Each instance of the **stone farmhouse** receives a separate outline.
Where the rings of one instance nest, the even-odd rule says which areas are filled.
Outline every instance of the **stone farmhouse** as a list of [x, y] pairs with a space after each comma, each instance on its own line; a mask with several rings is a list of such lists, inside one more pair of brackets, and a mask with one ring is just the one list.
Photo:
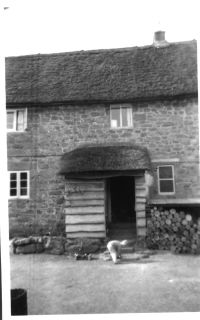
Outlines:
[[168, 43], [165, 39], [165, 32], [155, 32], [153, 44], [141, 47], [137, 47], [49, 54], [39, 54], [6, 58], [7, 137], [8, 155], [10, 236], [20, 236], [50, 233], [57, 235], [65, 233], [67, 238], [106, 238], [115, 228], [124, 229], [140, 237], [146, 237], [146, 217], [151, 206], [175, 207], [187, 209], [194, 215], [198, 215], [200, 206], [198, 101], [197, 82], [197, 44], [195, 40], [175, 43]]

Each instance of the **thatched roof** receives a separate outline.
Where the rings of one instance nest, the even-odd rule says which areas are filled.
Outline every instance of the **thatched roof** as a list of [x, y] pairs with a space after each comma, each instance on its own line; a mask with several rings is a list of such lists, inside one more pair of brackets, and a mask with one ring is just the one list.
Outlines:
[[170, 43], [166, 46], [158, 48], [154, 46], [137, 47], [121, 49], [115, 49], [75, 52], [52, 54], [43, 54], [6, 58], [6, 87], [7, 103], [39, 103], [105, 101], [133, 101], [136, 99], [145, 99], [161, 97], [171, 97], [175, 96], [197, 94], [197, 45], [195, 40], [176, 43]]
[[139, 146], [128, 143], [122, 143], [124, 144], [103, 145], [99, 144], [95, 145], [87, 145], [81, 146], [71, 151], [66, 153], [62, 156], [60, 174], [63, 174], [68, 177], [73, 177], [96, 176], [94, 177], [103, 176], [114, 175], [120, 172], [122, 173], [139, 170], [151, 169], [150, 158], [147, 149]]

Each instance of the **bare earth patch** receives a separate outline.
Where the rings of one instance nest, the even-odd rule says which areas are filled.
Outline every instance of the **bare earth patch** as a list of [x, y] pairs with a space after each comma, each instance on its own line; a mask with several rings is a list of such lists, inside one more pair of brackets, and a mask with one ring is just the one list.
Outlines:
[[170, 253], [160, 252], [154, 255], [138, 256], [134, 253], [124, 255], [124, 259], [118, 264], [114, 265], [112, 261], [105, 261], [101, 259], [77, 261], [64, 255], [58, 256], [45, 254], [11, 255], [11, 288], [23, 288], [27, 290], [28, 300], [28, 313], [33, 315], [52, 314], [75, 314], [98, 313], [118, 313], [151, 312], [185, 312], [200, 311], [200, 256], [184, 255], [174, 255]]

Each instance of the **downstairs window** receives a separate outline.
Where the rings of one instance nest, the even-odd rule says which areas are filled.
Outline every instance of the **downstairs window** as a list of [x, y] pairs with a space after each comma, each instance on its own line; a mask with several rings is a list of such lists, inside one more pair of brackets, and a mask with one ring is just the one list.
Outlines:
[[159, 194], [173, 194], [175, 193], [175, 189], [174, 172], [174, 166], [170, 165], [167, 165], [163, 166], [158, 166], [157, 172], [158, 176], [158, 190]]
[[9, 172], [9, 198], [29, 198], [29, 172], [27, 171], [13, 171]]

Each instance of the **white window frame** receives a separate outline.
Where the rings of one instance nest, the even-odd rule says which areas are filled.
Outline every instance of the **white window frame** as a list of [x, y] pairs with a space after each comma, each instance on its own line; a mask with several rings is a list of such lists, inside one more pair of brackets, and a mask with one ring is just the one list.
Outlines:
[[[172, 165], [160, 165], [157, 167], [157, 171], [158, 187], [158, 191], [159, 195], [171, 195], [175, 194], [175, 180], [174, 171], [174, 166]], [[166, 180], [164, 181], [168, 180], [173, 182], [173, 189], [174, 191], [170, 192], [161, 192], [160, 189], [160, 181], [163, 181], [161, 180]], [[160, 172], [159, 169], [164, 167], [171, 167], [172, 169], [172, 178], [160, 178], [159, 175]]]
[[[115, 130], [120, 129], [126, 129], [133, 128], [133, 116], [132, 107], [130, 105], [124, 104], [114, 104], [110, 105], [110, 125], [111, 129]], [[128, 126], [122, 126], [122, 110], [123, 108], [128, 109], [132, 110], [131, 111], [131, 124]], [[120, 113], [120, 126], [114, 127], [112, 125], [112, 120], [113, 120], [111, 116], [112, 114], [112, 109], [119, 109]]]
[[[7, 128], [7, 132], [24, 132], [27, 128], [27, 108], [20, 108], [18, 109], [9, 109], [5, 110], [8, 112], [6, 114], [10, 112], [13, 112], [14, 114], [13, 128], [11, 129]], [[24, 123], [23, 130], [17, 130], [17, 112], [20, 112], [18, 111], [23, 111], [24, 113]]]
[[[29, 199], [30, 195], [30, 172], [28, 171], [9, 171], [8, 174], [8, 198], [11, 199]], [[23, 173], [27, 173], [27, 195], [20, 195], [20, 174]], [[16, 176], [17, 186], [17, 195], [15, 196], [11, 196], [10, 193], [10, 181], [11, 181], [10, 177], [12, 173], [15, 173], [17, 177]]]

